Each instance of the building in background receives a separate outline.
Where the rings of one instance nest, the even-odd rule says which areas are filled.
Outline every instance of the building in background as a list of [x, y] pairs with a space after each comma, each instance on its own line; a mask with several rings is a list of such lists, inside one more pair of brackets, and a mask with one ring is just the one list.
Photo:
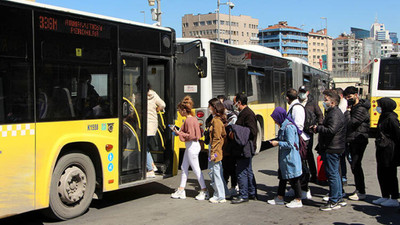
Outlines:
[[385, 25], [377, 22], [377, 21], [371, 25], [370, 34], [370, 36], [374, 38], [375, 40], [382, 41], [389, 40], [389, 31], [385, 29]]
[[327, 36], [327, 30], [325, 29], [315, 31], [312, 29], [308, 34], [308, 61], [311, 66], [321, 69], [331, 71], [332, 69], [332, 37]]
[[398, 43], [398, 41], [397, 32], [389, 32], [389, 36], [393, 43]]
[[333, 57], [332, 64], [333, 64], [332, 69], [331, 76], [337, 87], [344, 88], [351, 85], [355, 86], [361, 82], [362, 61], [363, 41], [359, 39], [355, 39], [355, 35], [350, 33], [350, 35], [343, 33], [337, 38], [333, 40], [332, 48], [332, 52]]
[[296, 27], [288, 26], [287, 21], [281, 21], [277, 24], [271, 25], [267, 28], [260, 30], [258, 36], [260, 45], [278, 50], [284, 56], [298, 57], [303, 59], [308, 60], [308, 44], [307, 46], [308, 38], [308, 32]]
[[362, 39], [369, 38], [370, 36], [370, 31], [363, 29], [351, 27], [351, 33], [353, 33], [354, 34], [356, 39]]
[[388, 53], [390, 53], [394, 51], [394, 46], [391, 40], [386, 40], [388, 41], [381, 41], [381, 57], [385, 57]]
[[399, 43], [395, 43], [394, 45], [393, 43], [394, 48], [393, 51], [396, 52], [400, 52], [400, 44]]
[[[220, 31], [220, 41], [223, 42], [228, 43], [231, 37], [231, 44], [257, 44], [258, 42], [257, 33], [258, 35], [258, 27], [259, 21], [249, 16], [244, 15], [236, 16], [231, 15], [231, 26], [229, 26], [229, 15], [220, 13], [219, 19], [220, 23], [219, 29]], [[191, 14], [187, 14], [182, 17], [182, 38], [205, 38], [217, 41], [218, 35], [218, 13], [210, 13], [208, 14], [201, 14], [195, 15]], [[231, 31], [231, 35], [229, 35], [229, 31]]]
[[334, 71], [346, 73], [349, 72], [356, 72], [361, 71], [362, 61], [362, 44], [363, 44], [362, 40], [355, 39], [354, 34], [346, 35], [348, 34], [341, 34], [339, 37], [333, 40], [332, 50], [333, 54], [333, 66], [332, 70]]
[[362, 40], [362, 61], [361, 68], [363, 68], [369, 64], [375, 58], [380, 58], [381, 54], [381, 42], [375, 40], [371, 38], [367, 38]]

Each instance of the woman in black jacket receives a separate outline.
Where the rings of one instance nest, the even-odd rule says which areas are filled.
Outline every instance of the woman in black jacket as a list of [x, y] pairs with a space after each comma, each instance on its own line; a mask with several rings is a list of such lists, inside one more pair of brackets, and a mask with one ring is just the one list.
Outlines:
[[[378, 123], [378, 136], [376, 140], [377, 149], [376, 150], [377, 170], [377, 174], [382, 196], [382, 197], [373, 201], [374, 204], [376, 204], [388, 207], [398, 207], [399, 205], [398, 199], [399, 195], [399, 191], [397, 175], [397, 157], [399, 153], [400, 133], [400, 125], [397, 114], [394, 111], [397, 105], [395, 101], [386, 97], [378, 100], [378, 105], [377, 109], [378, 113], [381, 113]], [[383, 148], [378, 146], [382, 143], [382, 138], [386, 137], [394, 143], [394, 147], [389, 147]]]

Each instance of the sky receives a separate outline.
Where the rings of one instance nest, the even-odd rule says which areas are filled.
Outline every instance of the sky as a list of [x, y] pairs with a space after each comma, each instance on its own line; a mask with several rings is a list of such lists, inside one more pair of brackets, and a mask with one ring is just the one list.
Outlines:
[[[231, 11], [231, 15], [248, 15], [259, 20], [259, 30], [278, 23], [278, 21], [287, 21], [289, 26], [302, 27], [305, 31], [317, 30], [325, 28], [326, 21], [320, 17], [327, 17], [328, 34], [334, 38], [338, 37], [342, 32], [350, 33], [350, 27], [355, 27], [363, 29], [370, 30], [371, 25], [377, 19], [379, 23], [384, 23], [387, 30], [391, 32], [397, 32], [400, 37], [400, 0], [373, 1], [371, 0], [300, 0], [230, 0], [236, 5]], [[152, 24], [156, 22], [151, 20], [151, 8], [148, 4], [148, 0], [36, 0], [36, 2], [114, 17]], [[210, 12], [215, 12], [217, 5], [217, 0], [161, 0], [162, 22], [162, 26], [174, 28], [178, 37], [182, 37], [181, 19], [186, 14], [206, 14]], [[220, 5], [220, 12], [226, 14], [230, 13], [226, 5]], [[227, 2], [227, 0], [221, 0], [221, 4]]]

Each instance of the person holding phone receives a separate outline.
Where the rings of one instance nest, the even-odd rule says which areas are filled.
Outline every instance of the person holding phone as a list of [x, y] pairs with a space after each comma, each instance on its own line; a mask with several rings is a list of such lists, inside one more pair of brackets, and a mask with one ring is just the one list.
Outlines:
[[176, 135], [178, 135], [181, 141], [185, 142], [186, 149], [184, 153], [183, 161], [181, 167], [182, 172], [181, 175], [181, 180], [179, 188], [175, 192], [171, 194], [171, 197], [175, 199], [185, 199], [186, 197], [185, 188], [188, 176], [189, 166], [191, 167], [197, 178], [200, 185], [201, 189], [199, 193], [195, 198], [198, 200], [207, 200], [209, 196], [205, 183], [203, 175], [201, 171], [198, 158], [201, 148], [199, 141], [201, 137], [201, 132], [199, 123], [192, 110], [194, 104], [190, 96], [187, 96], [179, 103], [177, 108], [181, 116], [186, 118], [180, 130], [178, 130], [176, 126], [172, 128]]

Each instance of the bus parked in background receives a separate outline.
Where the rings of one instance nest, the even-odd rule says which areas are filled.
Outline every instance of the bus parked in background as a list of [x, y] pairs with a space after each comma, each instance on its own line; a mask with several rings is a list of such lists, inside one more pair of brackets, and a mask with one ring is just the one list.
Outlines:
[[[2, 0], [0, 4], [0, 169], [0, 218], [32, 210], [48, 208], [47, 212], [50, 216], [64, 220], [84, 214], [94, 197], [98, 198], [105, 192], [153, 181], [172, 174], [173, 166], [177, 167], [178, 163], [173, 156], [171, 134], [165, 125], [173, 122], [176, 110], [172, 92], [174, 76], [173, 70], [174, 60], [175, 31], [169, 28], [163, 28], [31, 2], [18, 0]], [[149, 146], [156, 164], [163, 173], [152, 179], [146, 179], [147, 121], [147, 82], [167, 104], [165, 112], [159, 112], [160, 125], [156, 136]]]
[[[256, 152], [260, 151], [262, 141], [269, 140], [276, 138], [277, 132], [274, 122], [270, 116], [273, 110], [278, 106], [286, 108], [286, 91], [290, 88], [298, 89], [304, 83], [317, 100], [322, 100], [322, 93], [324, 89], [329, 88], [329, 74], [310, 66], [304, 61], [291, 58], [284, 58], [278, 51], [257, 45], [235, 46], [204, 39], [177, 38], [178, 49], [177, 54], [175, 97], [180, 100], [185, 95], [189, 95], [194, 99], [196, 116], [202, 124], [204, 130], [205, 121], [208, 116], [208, 100], [219, 95], [223, 95], [232, 100], [236, 93], [245, 93], [248, 97], [248, 105], [256, 113], [258, 124], [257, 148]], [[197, 76], [196, 59], [200, 56], [206, 57], [202, 63], [205, 68], [205, 72]], [[184, 144], [175, 137], [174, 152], [184, 149]], [[182, 120], [178, 115], [177, 123], [178, 127]]]
[[[377, 99], [384, 97], [389, 97], [393, 99], [399, 106], [400, 102], [400, 53], [390, 53], [385, 57], [381, 59], [377, 58], [370, 63], [366, 69], [370, 74], [370, 80], [369, 84], [370, 88], [369, 92], [371, 103], [370, 115], [371, 121], [371, 128], [376, 128], [380, 114], [376, 111], [377, 103]], [[400, 107], [396, 107], [395, 111], [398, 115], [400, 112]]]

